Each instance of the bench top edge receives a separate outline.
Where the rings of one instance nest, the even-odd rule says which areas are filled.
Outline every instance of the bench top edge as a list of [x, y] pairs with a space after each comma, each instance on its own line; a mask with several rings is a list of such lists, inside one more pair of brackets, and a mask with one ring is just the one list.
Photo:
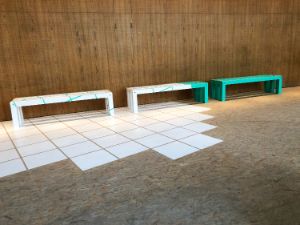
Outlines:
[[65, 97], [71, 95], [79, 95], [102, 94], [106, 94], [113, 93], [109, 90], [95, 90], [91, 91], [85, 91], [79, 92], [61, 93], [57, 94], [41, 95], [33, 96], [19, 97], [12, 99], [11, 103], [12, 102], [17, 101], [23, 101], [32, 99], [43, 98], [49, 98], [54, 97], [52, 98], [61, 97]]
[[255, 80], [255, 78], [258, 79], [263, 79], [261, 78], [270, 79], [274, 78], [277, 79], [282, 78], [282, 75], [255, 75], [251, 76], [247, 76], [237, 77], [232, 77], [220, 78], [212, 79], [212, 81], [229, 81], [244, 80], [251, 79]]
[[204, 85], [209, 84], [207, 82], [203, 81], [188, 81], [184, 82], [177, 82], [173, 83], [157, 84], [151, 85], [139, 86], [129, 87], [125, 89], [143, 89], [159, 87], [175, 86], [182, 85], [191, 85], [195, 84], [198, 85], [202, 85], [202, 84]]

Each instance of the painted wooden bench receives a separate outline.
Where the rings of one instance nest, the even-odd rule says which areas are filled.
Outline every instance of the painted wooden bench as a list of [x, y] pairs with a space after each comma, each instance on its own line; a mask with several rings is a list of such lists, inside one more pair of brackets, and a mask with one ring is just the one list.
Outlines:
[[238, 77], [226, 78], [220, 78], [211, 80], [210, 83], [211, 88], [210, 89], [210, 93], [211, 97], [220, 101], [225, 101], [226, 99], [226, 87], [229, 85], [240, 84], [249, 83], [264, 82], [264, 88], [265, 92], [270, 93], [274, 93], [278, 94], [282, 93], [282, 76], [280, 75], [257, 75], [253, 76]]
[[49, 95], [37, 96], [18, 98], [13, 99], [10, 103], [11, 112], [12, 116], [13, 122], [14, 127], [19, 127], [23, 126], [24, 122], [23, 112], [22, 111], [22, 107], [41, 105], [57, 103], [64, 103], [78, 101], [86, 100], [105, 99], [106, 109], [109, 115], [114, 115], [114, 111], [113, 96], [112, 92], [108, 90], [95, 90], [97, 91], [80, 92], [60, 94]]
[[132, 112], [137, 113], [138, 111], [138, 95], [143, 94], [157, 93], [162, 92], [166, 92], [182, 90], [192, 89], [194, 94], [194, 97], [195, 101], [200, 102], [207, 103], [208, 101], [208, 82], [192, 81], [191, 82], [171, 83], [167, 84], [155, 85], [147, 86], [135, 87], [131, 87], [127, 88], [127, 98], [128, 106]]

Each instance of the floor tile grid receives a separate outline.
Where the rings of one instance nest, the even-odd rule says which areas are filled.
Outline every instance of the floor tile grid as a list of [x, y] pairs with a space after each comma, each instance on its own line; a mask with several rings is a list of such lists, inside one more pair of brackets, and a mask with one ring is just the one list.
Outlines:
[[[108, 151], [104, 148], [100, 146], [93, 140], [87, 137], [85, 137], [86, 139], [94, 144], [95, 144], [101, 148], [101, 150], [105, 151], [110, 154], [119, 159], [120, 158]], [[81, 133], [75, 130], [71, 127], [69, 125], [65, 124], [67, 127], [75, 131], [77, 134], [82, 135]], [[88, 118], [84, 118], [88, 120], [89, 120], [94, 123], [98, 123], [93, 121], [92, 121]], [[89, 154], [93, 152], [89, 152], [87, 153], [81, 154], [84, 155]], [[117, 132], [112, 131], [115, 133]], [[95, 150], [98, 151], [100, 150]], [[69, 146], [71, 146], [70, 144]], [[110, 147], [112, 147], [111, 145]]]
[[[163, 134], [163, 132], [174, 129], [175, 128], [170, 128], [172, 129], [168, 129], [161, 132], [157, 132], [152, 130], [149, 131], [155, 132], [153, 133], [156, 134], [162, 135], [173, 140], [173, 142], [167, 143], [168, 144], [174, 143], [175, 142], [179, 142], [181, 143], [189, 146], [195, 148], [195, 146], [191, 145], [188, 143], [182, 142], [181, 140], [194, 136], [196, 134], [192, 134], [181, 139], [175, 140], [172, 138]], [[176, 125], [176, 128], [181, 128], [195, 132], [197, 134], [201, 134], [205, 132], [197, 132], [193, 130], [184, 127], [188, 125], [189, 124], [184, 124], [186, 125]], [[176, 118], [183, 118], [187, 115], [180, 115]], [[157, 148], [166, 145], [167, 144], [162, 144], [162, 145], [157, 146], [154, 148]], [[143, 115], [147, 118], [153, 119], [151, 118], [154, 116], [147, 116]], [[194, 121], [193, 119], [194, 123], [198, 123], [198, 121]], [[143, 127], [145, 129], [150, 130], [146, 128], [147, 127]], [[165, 121], [163, 122], [167, 123], [169, 122]], [[191, 111], [189, 112], [194, 113], [196, 112], [191, 112]], [[188, 109], [187, 111], [189, 111]], [[202, 112], [201, 114], [203, 114]], [[121, 117], [120, 119], [122, 119]], [[128, 120], [127, 122], [129, 122]], [[191, 122], [190, 124], [192, 124]], [[173, 125], [172, 123], [171, 125]], [[139, 126], [141, 127], [143, 126]], [[135, 141], [134, 139], [133, 141]], [[140, 142], [139, 144], [141, 144]]]
[[[76, 130], [65, 124], [63, 123], [66, 122], [75, 120], [86, 119], [85, 117], [82, 117], [81, 114], [79, 115], [77, 115], [76, 118], [73, 119], [72, 117], [68, 117], [68, 120], [65, 120], [65, 118], [57, 118], [57, 119], [56, 123], [57, 122], [64, 124], [66, 127], [67, 128], [68, 128], [72, 130], [76, 133], [79, 133]], [[66, 137], [74, 135], [74, 133], [65, 135], [62, 135], [57, 138], [52, 138], [48, 137], [47, 133], [49, 132], [43, 132], [43, 131], [39, 129], [41, 132], [42, 133], [46, 136], [48, 140], [55, 139], [57, 139]], [[88, 130], [90, 131], [99, 129], [97, 128], [96, 128], [94, 129]], [[65, 145], [67, 146], [63, 146], [66, 147], [70, 145]], [[33, 125], [37, 125], [35, 124], [33, 123]], [[82, 135], [81, 132], [80, 135]], [[80, 115], [81, 117], [79, 118]], [[84, 137], [86, 138], [85, 135]], [[40, 125], [39, 123], [38, 125]], [[59, 128], [58, 130], [60, 130]], [[84, 133], [83, 131], [82, 133]], [[72, 143], [71, 145], [73, 145]], [[53, 133], [53, 130], [52, 131]]]
[[[8, 132], [6, 127], [1, 123], [1, 125], [4, 129], [9, 139], [12, 143], [13, 147], [14, 145], [14, 151], [15, 149], [19, 157], [20, 158], [17, 158], [21, 160], [23, 164], [27, 171], [28, 169], [28, 168], [23, 159], [23, 158], [17, 148], [15, 144], [11, 138]], [[4, 161], [7, 162], [12, 160], [7, 160], [9, 161]], [[3, 161], [2, 163], [4, 163]]]
[[[34, 123], [32, 123], [45, 137], [46, 138], [60, 150], [60, 148], [54, 143], [51, 140], [48, 136], [44, 134], [45, 133], [38, 128]], [[87, 118], [81, 115], [77, 114], [76, 116], [77, 120], [78, 118], [87, 119]], [[165, 135], [160, 132], [158, 132], [151, 130], [151, 132], [162, 135], [167, 137], [166, 135]], [[80, 135], [81, 135], [81, 132], [76, 131], [76, 130], [69, 126], [65, 124], [68, 127], [73, 130]], [[117, 132], [120, 135], [124, 136], [124, 137], [133, 141], [136, 141], [132, 139], [125, 136], [118, 132]], [[147, 116], [143, 115], [145, 118], [149, 118], [152, 119], [153, 115], [151, 116], [152, 115]], [[182, 115], [178, 116], [178, 118], [181, 118], [185, 116], [187, 114]], [[97, 145], [92, 139], [86, 138], [90, 141], [96, 144]], [[127, 121], [129, 120], [127, 119], [122, 121], [132, 123], [131, 121]], [[186, 126], [186, 124], [182, 126], [176, 125], [176, 127], [181, 127]], [[174, 141], [178, 141], [180, 140], [175, 140], [172, 138], [168, 137], [169, 139], [171, 139]], [[89, 120], [93, 123], [97, 123], [96, 121]], [[20, 154], [16, 148], [17, 151], [20, 157], [21, 158], [22, 158]], [[57, 120], [62, 123], [65, 121], [61, 121], [59, 119]], [[138, 126], [141, 127], [143, 127], [145, 129], [150, 130], [142, 126]], [[63, 154], [68, 158], [64, 153], [63, 151], [62, 154]], [[122, 117], [120, 117], [118, 118], [122, 120]], [[102, 147], [98, 145], [101, 149], [103, 149]], [[115, 131], [112, 130], [112, 132], [116, 133]], [[69, 119], [72, 119], [72, 117], [69, 117]], [[188, 111], [191, 113], [194, 113], [190, 111]], [[109, 130], [109, 126], [105, 128], [108, 128]], [[145, 146], [143, 146], [147, 148], [149, 147]], [[131, 129], [135, 129], [137, 128], [133, 128]], [[163, 130], [165, 131], [169, 130], [167, 129], [168, 130]], [[98, 124], [102, 124], [100, 123], [98, 123]], [[185, 137], [186, 138], [190, 136]], [[173, 129], [175, 128], [170, 128]], [[12, 139], [11, 141], [13, 142]], [[111, 154], [110, 151], [109, 153]], [[179, 110], [178, 108], [177, 110]], [[158, 122], [160, 122], [159, 120]], [[167, 121], [166, 123], [168, 123]], [[171, 125], [173, 125], [172, 123]], [[96, 127], [95, 129], [97, 129]], [[191, 136], [193, 136], [192, 134]], [[142, 138], [141, 136], [140, 138]], [[123, 142], [122, 144], [124, 144]], [[140, 142], [139, 144], [141, 144]], [[110, 147], [112, 147], [111, 145]], [[158, 145], [157, 147], [159, 147]], [[87, 152], [86, 154], [88, 154]]]
[[[47, 137], [49, 136], [45, 136], [47, 135], [42, 131], [41, 131], [37, 125], [33, 124], [33, 126], [37, 128], [48, 141], [55, 146], [57, 150], [61, 152], [66, 158], [66, 159], [70, 159], [69, 158], [53, 141], [51, 141], [53, 140]], [[53, 151], [54, 149], [50, 150], [43, 152], [37, 154], [44, 154], [42, 153]]]
[[[173, 140], [172, 142], [166, 143], [169, 144], [170, 144], [177, 141], [183, 144], [188, 145], [195, 148], [195, 146], [193, 146], [187, 143], [179, 141], [181, 140], [177, 140], [167, 136], [162, 133], [163, 132], [174, 129], [175, 128], [168, 129], [161, 132], [159, 132], [147, 129], [146, 127], [141, 126], [137, 125], [140, 127], [150, 131], [154, 133], [152, 134], [144, 136], [146, 137], [155, 134], [161, 135]], [[146, 146], [141, 143], [135, 141], [135, 139], [132, 139], [123, 135], [124, 134], [118, 132], [116, 133], [135, 142], [149, 149], [150, 148]], [[182, 139], [188, 138], [195, 135], [196, 134], [192, 134], [192, 135], [187, 136], [183, 138]], [[177, 124], [176, 127], [181, 128], [187, 129], [183, 127], [187, 125], [177, 126]], [[143, 115], [144, 117], [152, 119], [151, 116], [147, 116]], [[162, 146], [167, 144], [161, 144], [163, 145], [156, 146], [155, 148], [161, 147]], [[183, 115], [179, 116], [178, 117], [178, 118], [182, 118], [185, 116]], [[109, 147], [111, 147], [123, 144], [125, 143], [123, 143], [115, 145]], [[127, 120], [124, 122], [132, 123], [132, 122]], [[135, 129], [137, 129], [138, 128], [135, 128], [131, 129], [126, 131], [129, 131]], [[190, 131], [192, 131], [198, 134], [200, 134], [199, 133], [192, 130]], [[117, 118], [122, 120], [121, 116], [120, 118]], [[196, 123], [197, 123], [197, 121], [193, 121]], [[110, 129], [109, 127], [106, 128]], [[166, 123], [168, 122], [166, 121], [165, 121]], [[162, 121], [157, 121], [160, 122]], [[168, 124], [170, 124], [169, 122]], [[173, 125], [172, 123], [171, 125]], [[189, 130], [188, 128], [187, 130]]]
[[[130, 141], [114, 145], [110, 146], [109, 147], [109, 148], [120, 145], [127, 143], [132, 141], [136, 143], [145, 147], [145, 148], [149, 149], [150, 148], [146, 146], [141, 143], [135, 141], [137, 140], [135, 139], [133, 139], [129, 137], [127, 137], [120, 132], [121, 133], [116, 133], [118, 134], [130, 140]], [[138, 126], [139, 128], [143, 128], [152, 132], [154, 133], [144, 136], [145, 137], [155, 134], [159, 134], [161, 135], [163, 135], [159, 133], [159, 132], [152, 131], [142, 126]], [[173, 141], [169, 143], [171, 143], [175, 141], [177, 141], [172, 138], [168, 137], [164, 135], [162, 136], [164, 136], [168, 138], [173, 140]], [[130, 131], [136, 129], [138, 128], [134, 128], [126, 131]], [[165, 145], [163, 144], [158, 146], [157, 147], [163, 146], [161, 145]], [[126, 121], [129, 123], [132, 123], [128, 121]], [[144, 137], [141, 137], [138, 139], [142, 138]], [[109, 127], [106, 128], [110, 129]], [[120, 157], [115, 156], [118, 158]], [[119, 119], [121, 119], [120, 117]]]
[[[63, 124], [68, 128], [72, 130], [76, 133], [82, 136], [83, 135], [81, 134], [85, 132], [80, 132], [76, 130], [72, 127], [67, 124], [64, 122], [73, 121], [71, 116], [67, 118], [69, 119], [68, 120], [64, 120], [64, 118], [61, 122], [59, 117], [56, 122], [59, 122]], [[33, 126], [37, 128], [47, 139], [47, 141], [50, 141], [56, 148], [57, 149], [61, 151], [60, 147], [56, 145], [52, 140], [51, 142], [52, 138], [47, 137], [47, 132], [44, 132], [37, 126], [33, 123]], [[91, 139], [84, 136], [84, 137], [88, 140], [79, 143], [85, 143], [84, 142], [90, 141], [98, 146], [103, 150], [106, 150], [100, 146]], [[88, 118], [84, 117], [80, 114], [78, 114], [74, 120], [86, 119]], [[70, 146], [80, 144], [78, 143], [76, 143], [74, 144], [66, 145], [63, 147], [68, 147]], [[70, 135], [61, 136], [58, 138], [57, 139], [65, 137], [71, 136], [74, 134], [70, 134]], [[46, 152], [51, 151], [53, 150], [47, 150], [49, 151], [45, 151], [35, 154], [40, 154]], [[96, 124], [101, 125], [101, 123], [99, 123], [89, 120], [93, 123]], [[81, 154], [83, 155], [88, 154], [94, 152], [94, 151], [92, 151], [87, 153]], [[95, 128], [95, 129], [88, 130], [90, 131], [96, 130], [99, 128]], [[108, 130], [110, 130], [116, 134], [116, 132], [110, 129]], [[71, 158], [67, 156], [64, 154], [64, 152], [62, 152], [67, 158]], [[34, 144], [30, 144], [29, 145], [25, 145], [25, 146], [29, 146]], [[95, 150], [95, 151], [99, 151], [100, 150]], [[108, 135], [110, 134], [106, 135], [106, 136], [110, 136]], [[106, 137], [105, 136], [101, 136], [104, 137]], [[111, 154], [110, 151], [109, 154]], [[46, 119], [45, 122], [47, 121]], [[41, 124], [36, 124], [39, 125]]]
[[[14, 149], [15, 148], [22, 160], [23, 162], [23, 157], [21, 153], [20, 155], [19, 148], [21, 148], [26, 147], [34, 145], [41, 143], [48, 142], [49, 140], [52, 144], [54, 143], [50, 141], [52, 140], [46, 136], [44, 132], [39, 129], [33, 122], [31, 125], [31, 126], [36, 128], [39, 132], [39, 134], [40, 134], [46, 138], [46, 140], [29, 144], [26, 144], [18, 147], [15, 145], [15, 141], [19, 139], [21, 138], [15, 138], [16, 140], [12, 139], [11, 135], [7, 132], [7, 134], [11, 142], [12, 142], [14, 146], [15, 147], [11, 149]], [[35, 155], [47, 152], [54, 150], [55, 149], [50, 149], [52, 150], [48, 150], [33, 154], [29, 155], [32, 156], [30, 155]], [[29, 138], [37, 135], [35, 134], [32, 135], [23, 137], [22, 138]], [[57, 147], [56, 144], [55, 146]], [[25, 155], [24, 157], [26, 157]], [[4, 127], [5, 129], [5, 126]]]
[[[80, 120], [82, 117], [82, 119], [86, 119], [87, 118], [82, 115], [84, 114], [76, 114], [75, 120], [78, 119]], [[40, 133], [46, 134], [47, 137], [46, 138], [50, 139], [52, 138], [48, 138], [47, 133], [48, 132], [43, 132], [43, 131], [39, 129]], [[122, 120], [122, 117], [118, 118], [125, 122], [128, 122], [132, 124], [128, 119], [124, 120]], [[77, 133], [79, 133], [81, 136], [81, 132], [78, 132], [71, 127], [72, 128], [68, 127]], [[143, 116], [146, 118], [152, 119], [152, 116]], [[94, 121], [89, 120], [93, 123], [96, 123], [100, 125], [102, 124]], [[60, 138], [65, 137], [72, 135], [71, 133], [70, 135], [62, 136], [58, 137]], [[183, 118], [185, 116], [183, 115], [179, 116], [179, 117]], [[70, 116], [67, 118], [72, 119], [73, 116]], [[59, 121], [59, 120], [58, 118], [58, 122], [65, 122], [63, 121]], [[182, 126], [176, 125], [178, 127], [182, 127]], [[94, 128], [95, 131], [96, 130], [99, 128]], [[92, 128], [91, 130], [88, 131], [90, 131], [94, 130]], [[169, 124], [173, 125], [174, 124], [170, 123]], [[188, 125], [186, 124], [184, 125], [182, 125], [184, 126]], [[145, 129], [149, 130], [150, 129], [144, 128]], [[109, 129], [109, 127], [104, 127], [107, 128]], [[157, 122], [161, 122], [159, 121], [157, 120]], [[131, 129], [135, 129], [137, 128], [133, 128]], [[112, 130], [112, 132], [116, 132], [114, 131]], [[154, 133], [158, 133], [160, 132], [156, 132]], [[167, 123], [169, 122], [165, 121]], [[172, 109], [175, 110], [177, 109]], [[152, 129], [151, 131], [153, 132]], [[134, 125], [136, 125], [135, 123]], [[139, 127], [141, 127], [140, 125]], [[30, 143], [29, 145], [31, 145]]]

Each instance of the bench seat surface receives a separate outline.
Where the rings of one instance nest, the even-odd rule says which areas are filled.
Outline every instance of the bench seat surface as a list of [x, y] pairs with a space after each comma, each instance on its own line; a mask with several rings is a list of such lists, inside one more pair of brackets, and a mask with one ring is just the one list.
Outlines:
[[238, 77], [222, 78], [212, 79], [212, 81], [218, 81], [227, 84], [238, 84], [243, 83], [258, 82], [262, 82], [266, 81], [277, 80], [282, 78], [281, 75], [257, 75], [253, 76], [250, 76]]
[[205, 82], [196, 81], [192, 81], [190, 82], [171, 83], [167, 84], [152, 85], [137, 87], [130, 87], [126, 89], [129, 91], [133, 91], [141, 93], [148, 93], [163, 92], [179, 90], [183, 90], [188, 89], [205, 87], [208, 84]]
[[78, 92], [69, 93], [61, 94], [56, 94], [37, 96], [26, 97], [16, 98], [11, 101], [18, 106], [24, 106], [39, 105], [44, 104], [59, 103], [77, 101], [84, 100], [97, 99], [106, 97], [107, 95], [111, 93], [111, 91], [107, 90], [98, 90], [100, 91], [94, 90], [96, 91]]

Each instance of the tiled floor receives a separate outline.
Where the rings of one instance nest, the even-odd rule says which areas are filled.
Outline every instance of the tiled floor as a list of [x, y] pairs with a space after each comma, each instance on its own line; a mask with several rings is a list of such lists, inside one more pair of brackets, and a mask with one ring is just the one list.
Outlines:
[[98, 111], [77, 113], [71, 114], [50, 116], [26, 120], [26, 126], [19, 129], [13, 129], [11, 121], [0, 123], [0, 177], [5, 176], [67, 159], [69, 159], [82, 170], [86, 170], [98, 166], [151, 149], [173, 160], [180, 158], [200, 150], [222, 142], [222, 140], [202, 134], [201, 133], [215, 128], [215, 126], [202, 122], [200, 122], [214, 117], [201, 113], [210, 110], [201, 104], [194, 104], [179, 102], [171, 102], [167, 103], [152, 104], [141, 106], [138, 114], [130, 113], [127, 108], [120, 108], [116, 109], [115, 116], [107, 116], [104, 111]]

